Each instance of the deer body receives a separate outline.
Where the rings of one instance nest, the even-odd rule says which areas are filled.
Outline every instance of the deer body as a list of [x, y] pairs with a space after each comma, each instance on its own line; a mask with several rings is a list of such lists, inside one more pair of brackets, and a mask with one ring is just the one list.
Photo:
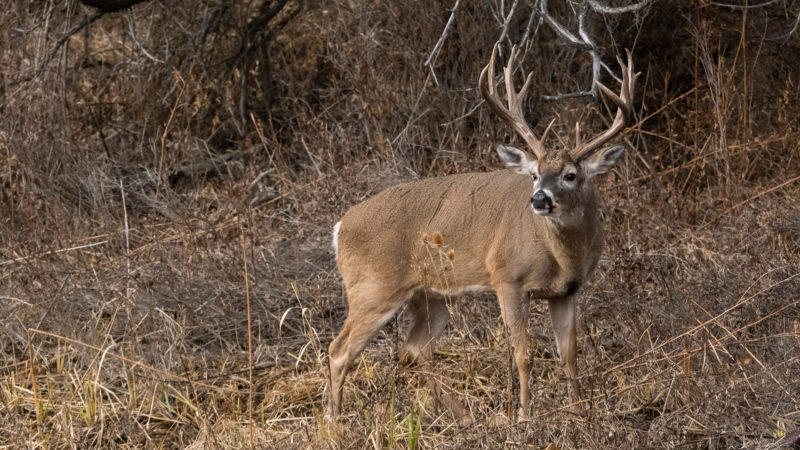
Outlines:
[[443, 296], [485, 288], [495, 291], [512, 346], [520, 383], [520, 406], [525, 416], [530, 400], [527, 326], [529, 297], [547, 299], [559, 353], [571, 382], [572, 401], [578, 400], [575, 295], [581, 285], [589, 279], [603, 250], [603, 236], [592, 178], [610, 169], [624, 150], [624, 146], [601, 147], [623, 129], [630, 115], [635, 76], [629, 53], [627, 66], [619, 60], [624, 72], [620, 97], [598, 83], [600, 90], [620, 107], [610, 128], [587, 143], [582, 142], [577, 127], [575, 148], [554, 151], [546, 149], [522, 118], [521, 101], [531, 77], [518, 94], [511, 83], [514, 49], [505, 72], [508, 107], [503, 106], [493, 85], [496, 48], [489, 63], [480, 76], [479, 87], [490, 108], [516, 129], [526, 142], [532, 154], [512, 147], [498, 146], [498, 154], [509, 170], [486, 173], [470, 173], [423, 180], [394, 186], [349, 209], [334, 229], [334, 246], [337, 250], [337, 263], [346, 290], [349, 312], [342, 330], [329, 346], [330, 405], [333, 415], [340, 413], [343, 382], [352, 362], [370, 340], [403, 305], [407, 303], [412, 323], [399, 357], [404, 362], [431, 360], [434, 339], [443, 332], [450, 316]]
[[[336, 244], [338, 251], [337, 263], [347, 286], [350, 280], [370, 279], [401, 290], [429, 289], [442, 293], [462, 292], [467, 288], [496, 288], [503, 283], [516, 283], [522, 291], [551, 292], [554, 297], [572, 282], [575, 288], [588, 278], [602, 251], [603, 237], [596, 206], [594, 190], [590, 184], [586, 185], [577, 219], [568, 227], [533, 213], [529, 205], [533, 193], [530, 178], [506, 170], [487, 173], [469, 173], [412, 182], [392, 187], [351, 208], [341, 220]], [[422, 242], [426, 235], [429, 240], [438, 233], [442, 238], [444, 251], [452, 250], [452, 264], [444, 264], [431, 248], [434, 242]], [[515, 230], [511, 236], [499, 230]]]

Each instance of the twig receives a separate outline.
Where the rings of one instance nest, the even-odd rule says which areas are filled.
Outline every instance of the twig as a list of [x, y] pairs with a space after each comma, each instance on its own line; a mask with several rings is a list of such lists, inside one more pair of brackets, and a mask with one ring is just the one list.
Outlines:
[[130, 256], [129, 233], [129, 229], [127, 213], [126, 201], [125, 197], [124, 186], [121, 178], [119, 182], [120, 183], [121, 195], [123, 211], [125, 240], [126, 252], [125, 254], [126, 258], [127, 274], [126, 281], [126, 298], [130, 299], [131, 290], [130, 285], [131, 270], [130, 269]]
[[250, 440], [249, 445], [251, 450], [253, 449], [254, 430], [253, 429], [253, 362], [252, 339], [252, 331], [251, 308], [249, 285], [249, 278], [247, 260], [247, 253], [246, 242], [244, 236], [244, 230], [239, 222], [240, 234], [240, 238], [243, 252], [244, 278], [246, 298], [248, 338], [248, 356], [249, 378], [248, 401], [248, 416], [249, 436]]
[[186, 85], [186, 84], [179, 72], [175, 68], [174, 73], [175, 79], [179, 82], [181, 86], [163, 131], [160, 141], [160, 153], [157, 177], [156, 192], [156, 197], [159, 196], [162, 180], [163, 165], [165, 156], [165, 150], [166, 140], [169, 130], [170, 125], [173, 120], [176, 111], [181, 102]]
[[441, 124], [439, 125], [443, 127], [448, 126], [465, 118], [469, 116], [473, 113], [481, 106], [486, 102], [484, 100], [480, 100], [476, 105], [467, 112], [464, 114], [450, 121]]
[[42, 424], [39, 405], [39, 392], [36, 380], [36, 364], [35, 366], [31, 334], [30, 328], [27, 332], [27, 339], [29, 363], [29, 367], [32, 390], [34, 395], [34, 405], [36, 420], [38, 425]]
[[[524, 49], [528, 39], [529, 39], [534, 19], [537, 15], [532, 11], [529, 17], [524, 34], [518, 45], [518, 48]], [[541, 17], [537, 22], [536, 27], [533, 33], [535, 35], [538, 33], [538, 29], [542, 22]]]
[[58, 51], [72, 36], [107, 13], [104, 11], [97, 11], [94, 15], [90, 16], [85, 19], [59, 38], [53, 48], [40, 62], [33, 75], [34, 76], [39, 75], [53, 58]]
[[783, 39], [783, 40], [787, 39], [797, 30], [798, 26], [799, 23], [800, 25], [800, 12], [799, 12], [794, 24], [790, 31], [789, 31], [783, 35], [774, 37], [764, 38], [767, 40], [778, 40]]
[[322, 173], [319, 168], [314, 157], [310, 151], [310, 150], [304, 139], [301, 136], [301, 142], [308, 156], [311, 161], [314, 168], [317, 173], [318, 176], [322, 176]]
[[754, 195], [745, 200], [734, 205], [723, 212], [720, 217], [724, 216], [731, 212], [735, 209], [746, 204], [755, 199], [767, 194], [775, 191], [790, 184], [800, 180], [800, 176], [798, 176], [788, 180], [785, 182], [761, 192]]
[[273, 198], [278, 195], [275, 186], [266, 186], [260, 181], [275, 171], [275, 169], [270, 168], [260, 173], [250, 184], [248, 188], [250, 195], [249, 205], [252, 207], [256, 206], [265, 201]]
[[437, 87], [439, 86], [438, 80], [435, 74], [432, 64], [434, 58], [437, 54], [447, 35], [451, 26], [454, 21], [455, 15], [460, 3], [460, 0], [456, 0], [455, 4], [451, 10], [451, 14], [439, 39], [423, 65], [428, 66], [433, 76], [434, 81]]
[[592, 58], [592, 83], [590, 89], [593, 98], [597, 98], [597, 83], [599, 82], [600, 70], [600, 56], [597, 47], [589, 35], [586, 31], [585, 22], [588, 9], [586, 3], [582, 3], [578, 16], [579, 24], [579, 34], [584, 42], [588, 43], [590, 47], [589, 52]]
[[605, 69], [608, 74], [616, 81], [619, 83], [622, 83], [622, 80], [618, 77], [616, 75], [613, 71], [614, 70], [610, 69], [601, 59], [600, 64], [600, 66], [604, 69]]
[[[504, 18], [504, 22], [502, 31], [500, 37], [496, 40], [501, 43], [507, 36], [509, 26], [513, 15], [516, 9], [519, 0], [514, 0], [514, 1], [510, 9], [508, 15]], [[501, 51], [500, 55], [502, 58], [502, 47], [498, 49]]]
[[548, 95], [543, 95], [542, 97], [543, 99], [556, 101], [565, 99], [583, 97], [588, 97], [593, 96], [592, 91], [578, 91], [576, 92], [566, 93], [562, 94]]
[[102, 245], [108, 243], [107, 239], [101, 241], [92, 243], [84, 245], [49, 251], [33, 255], [28, 256], [24, 256], [13, 259], [0, 262], [0, 267], [19, 262], [25, 261], [32, 258], [51, 255], [76, 250]]
[[133, 25], [133, 19], [132, 21], [130, 10], [125, 16], [128, 27], [129, 34], [132, 40], [136, 46], [145, 56], [154, 62], [162, 64], [165, 62], [157, 58], [150, 54], [141, 44], [136, 37], [135, 31]]
[[3, 295], [0, 295], [0, 300], [9, 300], [19, 302], [27, 306], [33, 306], [32, 304], [24, 300], [14, 297], [7, 296]]

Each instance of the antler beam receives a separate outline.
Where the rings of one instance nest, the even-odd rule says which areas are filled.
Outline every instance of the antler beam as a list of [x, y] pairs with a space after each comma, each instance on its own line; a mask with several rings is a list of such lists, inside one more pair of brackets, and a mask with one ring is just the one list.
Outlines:
[[577, 161], [602, 146], [626, 128], [630, 121], [633, 111], [633, 95], [636, 79], [641, 74], [633, 72], [633, 65], [631, 53], [627, 50], [627, 66], [618, 55], [617, 59], [622, 69], [623, 75], [619, 96], [615, 94], [600, 82], [596, 80], [596, 84], [600, 91], [618, 107], [614, 120], [608, 129], [596, 137], [585, 143], [581, 142], [579, 129], [576, 123], [576, 147], [570, 151], [570, 155]]
[[479, 90], [493, 112], [499, 116], [517, 131], [537, 158], [541, 158], [545, 153], [543, 142], [546, 131], [541, 140], [536, 136], [525, 120], [522, 108], [522, 102], [531, 82], [532, 74], [529, 74], [522, 88], [516, 92], [513, 83], [513, 65], [516, 53], [516, 46], [512, 48], [507, 64], [504, 70], [508, 107], [504, 106], [494, 82], [494, 67], [499, 43], [496, 43], [493, 49], [490, 61], [480, 74], [479, 83]]

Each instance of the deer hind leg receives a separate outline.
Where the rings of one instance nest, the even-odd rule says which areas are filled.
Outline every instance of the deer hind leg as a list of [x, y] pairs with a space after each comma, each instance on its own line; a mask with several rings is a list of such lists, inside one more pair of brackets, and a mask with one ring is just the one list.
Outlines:
[[410, 293], [404, 292], [389, 294], [376, 287], [355, 286], [347, 289], [349, 310], [347, 319], [340, 333], [330, 344], [328, 354], [329, 360], [330, 412], [333, 416], [340, 414], [343, 383], [353, 361], [356, 357], [366, 346], [371, 339], [394, 315], [399, 308], [407, 299]]
[[[433, 343], [444, 331], [449, 320], [449, 313], [444, 295], [430, 291], [418, 290], [412, 297], [409, 303], [408, 311], [411, 316], [411, 323], [408, 335], [399, 355], [400, 362], [407, 365], [416, 364], [423, 365], [431, 361], [433, 357]], [[432, 393], [436, 403], [447, 409], [458, 421], [466, 418], [469, 412], [448, 389], [434, 376], [425, 376], [427, 388]]]
[[577, 351], [576, 328], [576, 301], [574, 296], [548, 300], [550, 313], [555, 336], [560, 357], [571, 386], [570, 398], [573, 403], [580, 401], [580, 387], [577, 378]]
[[531, 395], [529, 386], [530, 364], [528, 352], [528, 336], [527, 332], [528, 314], [528, 303], [527, 298], [523, 298], [519, 289], [506, 285], [501, 287], [497, 291], [503, 321], [508, 329], [510, 341], [513, 349], [514, 360], [517, 366], [519, 378], [521, 419], [528, 415]]
[[417, 363], [421, 364], [432, 360], [433, 352], [433, 342], [444, 330], [449, 320], [449, 312], [446, 305], [445, 298], [441, 295], [430, 291], [418, 290], [410, 299], [408, 310], [412, 320], [406, 340], [399, 354], [400, 363], [406, 364]]

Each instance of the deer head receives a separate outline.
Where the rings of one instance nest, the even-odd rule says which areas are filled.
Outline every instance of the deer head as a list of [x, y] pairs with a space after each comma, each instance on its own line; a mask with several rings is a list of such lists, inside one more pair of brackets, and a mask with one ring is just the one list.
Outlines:
[[529, 152], [513, 147], [501, 145], [497, 147], [497, 153], [506, 166], [515, 172], [532, 176], [534, 193], [531, 199], [531, 205], [535, 213], [556, 220], [564, 220], [575, 207], [581, 203], [583, 189], [586, 182], [596, 175], [604, 173], [612, 167], [625, 148], [621, 145], [602, 147], [623, 130], [630, 121], [634, 86], [638, 74], [634, 74], [631, 53], [627, 53], [628, 65], [618, 58], [623, 74], [620, 95], [615, 94], [598, 80], [597, 85], [601, 92], [619, 107], [610, 127], [606, 130], [587, 142], [583, 142], [579, 126], [576, 122], [575, 143], [572, 149], [548, 150], [545, 146], [545, 139], [552, 126], [552, 120], [540, 138], [531, 130], [523, 115], [522, 104], [533, 74], [528, 75], [522, 88], [516, 92], [513, 83], [513, 65], [517, 47], [513, 47], [504, 71], [508, 107], [500, 100], [497, 88], [494, 84], [494, 68], [498, 45], [495, 44], [489, 64], [482, 71], [479, 80], [479, 89], [490, 108], [516, 130], [528, 146]]

